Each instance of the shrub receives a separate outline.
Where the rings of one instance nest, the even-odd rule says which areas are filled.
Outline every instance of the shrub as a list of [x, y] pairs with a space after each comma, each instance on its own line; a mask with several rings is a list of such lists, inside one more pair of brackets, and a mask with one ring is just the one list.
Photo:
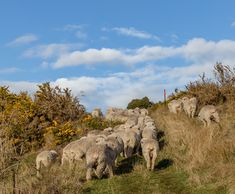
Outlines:
[[127, 109], [133, 109], [137, 107], [140, 108], [146, 108], [146, 109], [152, 106], [153, 104], [154, 103], [150, 102], [148, 97], [145, 97], [141, 99], [134, 99], [128, 104]]
[[79, 119], [79, 118], [85, 111], [85, 110], [84, 106], [80, 104], [78, 99], [71, 94], [71, 90], [67, 89], [69, 88], [62, 89], [57, 86], [53, 88], [50, 85], [50, 83], [45, 83], [43, 84], [38, 86], [39, 88], [35, 95], [35, 106], [36, 104], [38, 110], [38, 114], [43, 115], [46, 119], [47, 120], [51, 122], [54, 120], [61, 123], [71, 120], [73, 121]]

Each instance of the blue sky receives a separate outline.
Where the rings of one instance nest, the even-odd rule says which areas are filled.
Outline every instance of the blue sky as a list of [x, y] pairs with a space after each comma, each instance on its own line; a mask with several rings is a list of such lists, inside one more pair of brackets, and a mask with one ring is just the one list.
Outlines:
[[[182, 0], [176, 1], [164, 0], [121, 0], [117, 1], [107, 0], [94, 1], [90, 0], [49, 1], [43, 0], [38, 1], [20, 0], [0, 1], [0, 85], [8, 85], [12, 91], [17, 92], [24, 90], [32, 93], [37, 89], [37, 85], [43, 82], [49, 81], [54, 85], [58, 85], [72, 89], [74, 95], [78, 96], [89, 111], [96, 107], [101, 107], [103, 110], [110, 106], [125, 107], [131, 99], [147, 96], [154, 102], [162, 100], [163, 88], [167, 89], [168, 95], [176, 88], [183, 88], [190, 81], [197, 79], [200, 74], [205, 72], [208, 76], [212, 75], [213, 64], [219, 61], [234, 67], [235, 55], [235, 2], [227, 0]], [[86, 95], [81, 97], [81, 91]]]

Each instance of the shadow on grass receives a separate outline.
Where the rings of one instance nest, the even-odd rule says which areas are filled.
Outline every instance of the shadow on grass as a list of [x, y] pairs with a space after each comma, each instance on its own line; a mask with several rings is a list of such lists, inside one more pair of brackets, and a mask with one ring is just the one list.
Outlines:
[[142, 157], [141, 157], [137, 155], [133, 155], [132, 157], [123, 159], [118, 166], [115, 172], [116, 175], [131, 173], [136, 163], [142, 163], [143, 161]]
[[158, 163], [155, 167], [156, 170], [163, 170], [173, 165], [173, 160], [169, 159], [164, 159], [159, 162]]
[[160, 130], [159, 130], [157, 134], [157, 139], [159, 143], [159, 147], [161, 151], [166, 145], [165, 139], [165, 135], [164, 131]]

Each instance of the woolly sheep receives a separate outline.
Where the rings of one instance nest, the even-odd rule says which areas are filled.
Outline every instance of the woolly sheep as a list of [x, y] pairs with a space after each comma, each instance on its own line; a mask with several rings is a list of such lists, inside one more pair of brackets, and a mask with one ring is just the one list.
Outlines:
[[87, 133], [87, 137], [93, 137], [99, 135], [101, 132], [101, 130], [92, 130]]
[[94, 168], [96, 176], [100, 179], [102, 177], [107, 167], [109, 175], [111, 178], [113, 175], [113, 169], [115, 164], [116, 154], [112, 149], [105, 144], [98, 144], [100, 145], [95, 145], [91, 147], [90, 148], [87, 152], [86, 157], [87, 170], [86, 174], [86, 178], [87, 180], [91, 180], [92, 178], [92, 171]]
[[43, 166], [48, 168], [49, 167], [55, 162], [57, 157], [58, 157], [58, 153], [54, 150], [49, 150], [51, 151], [43, 151], [37, 155], [36, 160], [37, 177], [38, 177], [42, 176], [40, 175], [40, 171], [42, 166], [43, 164]]
[[103, 116], [103, 115], [100, 108], [95, 108], [92, 112], [92, 114], [91, 112], [92, 117], [97, 118], [99, 118]]
[[153, 139], [149, 139], [143, 138], [141, 141], [142, 152], [145, 160], [146, 160], [147, 165], [147, 169], [153, 171], [154, 169], [155, 163], [159, 150], [159, 145], [157, 141]]
[[118, 156], [122, 151], [123, 153], [124, 148], [124, 144], [122, 139], [116, 134], [114, 134], [116, 133], [112, 134], [105, 139], [105, 141], [109, 147], [111, 147], [116, 153]]
[[62, 157], [61, 165], [64, 165], [66, 161], [69, 163], [70, 167], [71, 167], [75, 160], [76, 161], [82, 161], [82, 160], [85, 156], [88, 149], [93, 145], [94, 145], [97, 137], [96, 136], [94, 137], [85, 137], [78, 140], [76, 140], [72, 142], [65, 146], [63, 150]]
[[152, 127], [151, 128], [149, 127], [145, 127], [142, 132], [142, 138], [153, 139], [157, 139], [157, 135], [156, 128]]
[[183, 109], [182, 104], [182, 103], [180, 99], [176, 100], [173, 100], [170, 102], [168, 104], [169, 111], [176, 114], [180, 112], [182, 112], [182, 107]]
[[215, 106], [211, 105], [207, 105], [203, 107], [200, 111], [198, 115], [199, 120], [201, 120], [203, 122], [204, 126], [209, 126], [211, 123], [211, 121], [216, 121], [214, 122], [219, 123], [220, 121], [219, 115]]
[[140, 109], [140, 114], [144, 116], [148, 115], [148, 110], [146, 109]]
[[197, 107], [197, 100], [194, 96], [193, 98], [183, 97], [182, 99], [183, 109], [187, 115], [191, 118], [193, 118], [195, 115]]
[[140, 138], [137, 133], [133, 132], [135, 131], [128, 130], [124, 130], [126, 131], [120, 131], [116, 133], [122, 138], [124, 145], [124, 154], [126, 158], [130, 157], [133, 153], [135, 148], [138, 150], [140, 142]]

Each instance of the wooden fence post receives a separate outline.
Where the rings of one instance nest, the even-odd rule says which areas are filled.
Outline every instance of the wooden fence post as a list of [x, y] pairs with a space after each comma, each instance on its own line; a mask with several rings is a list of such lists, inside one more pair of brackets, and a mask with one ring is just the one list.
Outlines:
[[13, 188], [12, 193], [15, 194], [16, 194], [16, 174], [14, 169], [12, 169], [12, 182], [13, 180], [12, 185]]

